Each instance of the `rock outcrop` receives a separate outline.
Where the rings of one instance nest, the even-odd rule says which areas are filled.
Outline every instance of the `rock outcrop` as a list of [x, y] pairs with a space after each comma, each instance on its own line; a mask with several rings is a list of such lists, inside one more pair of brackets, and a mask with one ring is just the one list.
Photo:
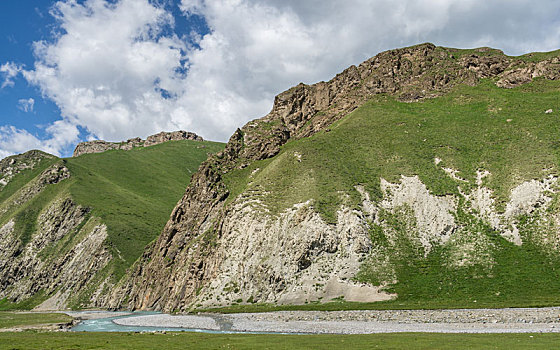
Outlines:
[[157, 134], [149, 136], [144, 140], [140, 138], [133, 138], [123, 142], [109, 142], [101, 140], [97, 140], [79, 143], [76, 147], [73, 153], [73, 157], [77, 157], [84, 154], [93, 153], [99, 153], [111, 150], [130, 150], [137, 147], [146, 147], [170, 141], [188, 140], [203, 141], [203, 138], [194, 133], [180, 130], [182, 131], [166, 132], [161, 132]]
[[29, 242], [23, 242], [19, 232], [15, 230], [15, 222], [12, 220], [0, 228], [0, 238], [3, 243], [0, 253], [0, 272], [0, 298], [6, 298], [13, 302], [20, 302], [41, 293], [52, 296], [42, 308], [51, 310], [66, 308], [71, 297], [81, 291], [112, 258], [104, 243], [107, 236], [106, 225], [94, 223], [99, 220], [88, 215], [89, 210], [76, 204], [69, 198], [62, 198], [52, 203], [39, 217], [37, 232], [31, 237]]
[[[242, 169], [252, 162], [273, 157], [288, 140], [307, 137], [325, 129], [377, 94], [390, 94], [405, 102], [439, 96], [459, 84], [475, 85], [482, 79], [495, 79], [498, 86], [511, 87], [529, 80], [516, 78], [518, 69], [527, 69], [531, 78], [542, 76], [548, 79], [560, 79], [559, 59], [548, 59], [536, 64], [526, 62], [519, 58], [505, 56], [501, 51], [483, 48], [468, 52], [423, 44], [417, 46], [384, 52], [356, 66], [352, 66], [329, 81], [311, 85], [300, 84], [276, 96], [272, 111], [263, 118], [249, 122], [232, 135], [224, 151], [208, 159], [193, 176], [190, 186], [175, 208], [160, 237], [147, 250], [130, 274], [107, 302], [109, 306], [166, 310], [184, 310], [192, 305], [229, 304], [237, 297], [244, 301], [290, 302], [316, 299], [330, 294], [332, 283], [338, 284], [341, 296], [353, 287], [349, 271], [355, 271], [355, 259], [368, 252], [368, 239], [363, 233], [363, 213], [344, 210], [338, 216], [346, 219], [332, 227], [320, 222], [309, 205], [302, 204], [276, 218], [267, 216], [266, 209], [229, 197], [230, 193], [223, 176], [233, 169]], [[342, 265], [321, 271], [323, 262], [338, 254], [344, 257]], [[452, 218], [446, 216], [441, 228], [447, 236], [453, 231]], [[439, 226], [432, 230], [429, 221], [422, 242], [427, 248], [430, 244], [429, 233], [441, 230]], [[452, 202], [441, 202], [435, 210], [453, 208]], [[315, 269], [314, 277], [306, 278], [306, 273]], [[398, 204], [405, 200], [395, 197], [392, 201]], [[227, 299], [224, 290], [232, 295]]]
[[37, 150], [33, 150], [22, 154], [8, 157], [0, 160], [0, 191], [13, 179], [13, 177], [25, 170], [29, 170], [33, 169], [42, 161], [49, 159], [54, 159], [55, 157], [49, 154]]

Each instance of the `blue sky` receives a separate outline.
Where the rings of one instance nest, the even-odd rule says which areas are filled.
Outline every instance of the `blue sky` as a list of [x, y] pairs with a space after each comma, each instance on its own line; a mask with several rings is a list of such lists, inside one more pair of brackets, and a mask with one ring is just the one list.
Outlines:
[[[32, 68], [34, 61], [32, 46], [34, 41], [50, 38], [54, 21], [52, 17], [48, 15], [48, 7], [52, 4], [48, 1], [32, 0], [23, 0], [19, 1], [4, 1], [0, 2], [0, 61], [2, 63], [13, 61]], [[44, 131], [34, 125], [51, 123], [56, 117], [57, 107], [51, 101], [42, 99], [38, 90], [30, 87], [21, 76], [14, 78], [14, 87], [0, 89], [0, 107], [2, 119], [2, 124], [12, 125], [18, 128], [27, 128], [40, 135]], [[28, 99], [33, 98], [35, 102], [33, 112], [25, 112], [18, 108], [20, 99]]]
[[[32, 69], [37, 58], [34, 52], [34, 42], [53, 42], [65, 32], [60, 28], [59, 22], [53, 15], [57, 1], [51, 0], [0, 1], [0, 64], [12, 63], [25, 69]], [[0, 91], [0, 125], [13, 127], [29, 132], [40, 140], [50, 137], [46, 131], [46, 127], [62, 117], [60, 109], [54, 101], [43, 94], [40, 87], [27, 81], [22, 75], [19, 74], [5, 82], [4, 86]], [[199, 16], [184, 16], [179, 7], [180, 2], [168, 1], [163, 1], [159, 4], [174, 16], [174, 23], [165, 27], [160, 36], [177, 35], [196, 47], [196, 42], [191, 41], [189, 35], [193, 30], [200, 35], [206, 35], [209, 30], [203, 18]], [[66, 156], [71, 154], [75, 144], [69, 143], [58, 149], [60, 155]], [[88, 130], [82, 126], [78, 126], [79, 135], [78, 141], [86, 140], [88, 136]], [[83, 4], [87, 1], [81, 0], [76, 4]], [[117, 1], [109, 1], [106, 3], [117, 3]], [[52, 148], [47, 151], [57, 151]]]
[[351, 64], [357, 64], [383, 50], [426, 42], [455, 47], [493, 46], [513, 55], [536, 51], [547, 51], [560, 48], [560, 2], [549, 0], [534, 1], [516, 0], [423, 0], [348, 0], [343, 2], [336, 0], [79, 0], [0, 0], [0, 158], [36, 148], [61, 156], [69, 156], [77, 142], [97, 138], [116, 141], [138, 136], [143, 137], [164, 130], [184, 129], [196, 132], [208, 139], [226, 141], [234, 130], [250, 120], [264, 115], [270, 110], [275, 95], [299, 82], [312, 83], [330, 78]]

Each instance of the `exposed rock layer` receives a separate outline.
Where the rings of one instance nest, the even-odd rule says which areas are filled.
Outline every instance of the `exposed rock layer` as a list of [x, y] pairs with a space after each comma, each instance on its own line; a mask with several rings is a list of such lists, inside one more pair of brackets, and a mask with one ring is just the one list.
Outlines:
[[[81, 291], [110, 260], [111, 256], [104, 244], [107, 235], [106, 226], [102, 224], [96, 224], [96, 219], [91, 217], [88, 209], [76, 204], [69, 196], [58, 196], [39, 215], [36, 223], [23, 222], [30, 219], [24, 215], [14, 217], [0, 227], [0, 299], [6, 298], [13, 302], [19, 302], [42, 294], [52, 296], [43, 307], [47, 309], [62, 309], [67, 307], [69, 298]], [[24, 186], [0, 206], [0, 215], [23, 206], [34, 199], [50, 185], [55, 185], [69, 178], [71, 173], [60, 161], [45, 170], [37, 177]], [[35, 228], [31, 233], [26, 225]]]
[[79, 143], [76, 147], [73, 153], [73, 157], [77, 157], [84, 154], [93, 153], [99, 153], [111, 150], [130, 150], [137, 147], [146, 147], [163, 143], [169, 141], [188, 140], [203, 141], [203, 138], [191, 132], [183, 131], [175, 131], [173, 132], [161, 132], [157, 134], [149, 136], [144, 140], [138, 137], [137, 138], [133, 138], [123, 142], [109, 142], [101, 140], [97, 140]]

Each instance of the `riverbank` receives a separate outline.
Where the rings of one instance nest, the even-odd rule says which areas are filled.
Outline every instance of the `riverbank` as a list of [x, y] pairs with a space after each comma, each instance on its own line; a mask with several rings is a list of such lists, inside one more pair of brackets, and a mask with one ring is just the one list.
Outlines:
[[70, 329], [75, 324], [73, 318], [63, 313], [48, 313], [26, 312], [0, 312], [0, 332], [19, 332], [31, 330], [38, 331], [65, 331]]
[[330, 312], [312, 311], [284, 311], [264, 313], [177, 315], [158, 314], [154, 315], [144, 315], [115, 319], [114, 323], [125, 326], [148, 327], [173, 327], [225, 332], [247, 332], [325, 334], [360, 334], [410, 332], [465, 333], [560, 333], [560, 308], [555, 307], [544, 308], [481, 309], [415, 310], [334, 311]]

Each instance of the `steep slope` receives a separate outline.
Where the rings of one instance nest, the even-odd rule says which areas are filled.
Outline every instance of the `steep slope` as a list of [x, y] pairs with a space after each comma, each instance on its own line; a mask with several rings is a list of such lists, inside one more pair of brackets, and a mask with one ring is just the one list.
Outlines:
[[223, 149], [222, 143], [185, 140], [168, 142], [154, 146], [126, 151], [112, 151], [63, 159], [37, 151], [6, 158], [0, 162], [3, 185], [0, 194], [0, 308], [30, 308], [40, 304], [40, 308], [84, 307], [96, 304], [123, 275], [126, 269], [140, 256], [146, 245], [156, 237], [164, 225], [175, 203], [180, 197], [192, 174], [209, 154]]
[[[558, 52], [511, 57], [492, 49], [459, 50], [423, 45], [385, 52], [336, 76], [333, 80], [309, 86], [301, 84], [277, 96], [272, 111], [264, 118], [250, 122], [232, 136], [225, 150], [202, 164], [157, 241], [143, 255], [109, 301], [109, 306], [174, 310], [252, 302], [297, 303], [338, 298], [357, 301], [396, 300], [407, 305], [426, 305], [431, 302], [461, 307], [476, 299], [505, 304], [555, 303], [558, 285], [556, 179], [558, 164], [558, 127], [557, 112], [560, 69]], [[548, 288], [534, 288], [548, 282]]]

